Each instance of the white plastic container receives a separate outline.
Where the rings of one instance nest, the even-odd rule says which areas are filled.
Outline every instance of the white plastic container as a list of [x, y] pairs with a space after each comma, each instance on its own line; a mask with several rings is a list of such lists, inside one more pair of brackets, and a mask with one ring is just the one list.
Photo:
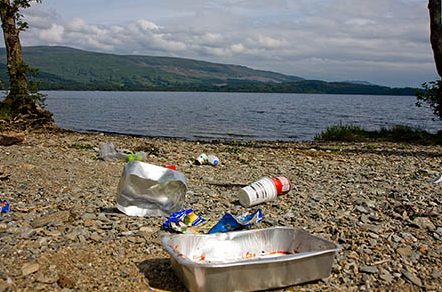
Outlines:
[[276, 199], [278, 195], [284, 194], [291, 190], [291, 186], [290, 181], [285, 177], [280, 176], [280, 177], [273, 178], [265, 177], [241, 189], [238, 194], [239, 201], [244, 207], [248, 207], [260, 204], [265, 202], [272, 201]]

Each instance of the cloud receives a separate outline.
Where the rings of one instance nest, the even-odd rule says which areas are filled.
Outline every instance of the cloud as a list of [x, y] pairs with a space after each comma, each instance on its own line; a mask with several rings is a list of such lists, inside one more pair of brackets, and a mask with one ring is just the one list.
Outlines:
[[[48, 10], [43, 4], [34, 7], [25, 13], [31, 28], [22, 34], [24, 45], [41, 45], [45, 44], [70, 46], [90, 50], [121, 54], [138, 54], [185, 57], [225, 63], [232, 63], [310, 78], [330, 80], [349, 79], [361, 79], [389, 85], [418, 85], [427, 80], [435, 79], [435, 68], [428, 36], [428, 14], [425, 1], [411, 0], [301, 0], [294, 1], [282, 0], [233, 0], [213, 1], [191, 0], [187, 1], [171, 0], [157, 2], [149, 1], [129, 0], [123, 4], [116, 1], [108, 1], [109, 9], [103, 8], [100, 14], [90, 18], [81, 17], [63, 18], [63, 11]], [[98, 23], [97, 19], [103, 19], [103, 23]], [[109, 25], [109, 19], [116, 20]], [[106, 17], [107, 10], [110, 14]]]

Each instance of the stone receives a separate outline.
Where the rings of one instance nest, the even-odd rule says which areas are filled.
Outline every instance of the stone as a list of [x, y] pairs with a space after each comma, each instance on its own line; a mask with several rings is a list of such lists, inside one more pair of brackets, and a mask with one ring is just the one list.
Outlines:
[[384, 270], [379, 277], [383, 280], [388, 283], [390, 283], [394, 280], [394, 276], [391, 275], [388, 271]]
[[368, 214], [369, 212], [367, 209], [362, 206], [358, 205], [357, 207], [356, 205], [356, 210], [360, 212], [361, 213]]
[[67, 276], [65, 275], [60, 275], [57, 281], [57, 283], [61, 288], [65, 288], [72, 289], [75, 287], [76, 282]]
[[415, 275], [415, 274], [405, 270], [403, 270], [402, 273], [406, 279], [407, 279], [412, 283], [420, 287], [422, 287], [422, 282], [420, 278]]
[[364, 265], [359, 268], [359, 271], [364, 273], [371, 274], [375, 274], [379, 273], [379, 271], [377, 267], [373, 266], [368, 266]]
[[153, 233], [157, 231], [158, 229], [158, 228], [146, 226], [144, 226], [140, 228], [139, 231], [142, 232], [149, 233]]
[[52, 224], [56, 222], [60, 222], [62, 223], [68, 221], [70, 216], [70, 212], [68, 211], [60, 211], [46, 215], [44, 215], [38, 218], [31, 222], [31, 226], [34, 228], [37, 228], [45, 226], [52, 223]]
[[436, 229], [436, 227], [428, 217], [418, 217], [411, 221], [422, 229], [426, 229], [430, 231], [435, 231]]
[[40, 266], [38, 263], [28, 263], [24, 265], [23, 265], [21, 269], [23, 277], [24, 276], [26, 276], [36, 272], [39, 270]]
[[396, 250], [397, 253], [403, 257], [407, 257], [411, 256], [412, 252], [412, 249], [408, 246], [404, 247], [401, 247]]
[[23, 133], [19, 133], [10, 132], [6, 133], [0, 133], [0, 146], [10, 146], [24, 142], [25, 136]]

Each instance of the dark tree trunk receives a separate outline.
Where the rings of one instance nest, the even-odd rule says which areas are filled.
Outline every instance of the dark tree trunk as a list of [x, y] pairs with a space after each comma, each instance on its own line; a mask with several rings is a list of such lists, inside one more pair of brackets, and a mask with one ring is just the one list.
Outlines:
[[40, 0], [0, 0], [0, 15], [6, 51], [9, 80], [9, 93], [0, 104], [0, 112], [9, 113], [8, 117], [5, 116], [4, 119], [19, 121], [29, 125], [49, 125], [53, 124], [52, 113], [43, 108], [43, 95], [30, 92], [27, 76], [30, 69], [24, 62], [22, 49], [19, 36], [20, 32], [26, 28], [27, 24], [21, 21], [20, 9], [29, 8], [32, 1], [40, 2]]
[[442, 79], [442, 33], [441, 10], [441, 0], [429, 0], [428, 6], [430, 17], [430, 39], [433, 51], [436, 66], [438, 74]]
[[16, 97], [25, 96], [29, 94], [28, 84], [26, 74], [26, 68], [23, 59], [22, 49], [19, 36], [20, 30], [17, 26], [15, 15], [16, 15], [17, 9], [10, 0], [0, 0], [0, 13], [2, 24], [3, 33], [7, 57], [7, 66], [8, 70], [10, 87], [9, 90], [9, 94], [5, 101], [13, 102], [15, 96]]

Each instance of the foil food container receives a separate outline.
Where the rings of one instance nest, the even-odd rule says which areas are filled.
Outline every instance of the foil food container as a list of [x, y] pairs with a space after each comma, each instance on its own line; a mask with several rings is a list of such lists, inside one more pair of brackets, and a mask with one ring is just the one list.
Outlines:
[[183, 205], [187, 189], [187, 178], [180, 172], [167, 168], [139, 161], [130, 161], [125, 166], [117, 190], [116, 207], [128, 216], [167, 216], [181, 209]]
[[254, 291], [289, 286], [325, 278], [330, 275], [335, 255], [342, 247], [327, 240], [314, 236], [303, 230], [285, 227], [274, 227], [272, 228], [203, 235], [191, 234], [168, 234], [163, 236], [161, 240], [164, 247], [170, 255], [172, 267], [189, 291]]

